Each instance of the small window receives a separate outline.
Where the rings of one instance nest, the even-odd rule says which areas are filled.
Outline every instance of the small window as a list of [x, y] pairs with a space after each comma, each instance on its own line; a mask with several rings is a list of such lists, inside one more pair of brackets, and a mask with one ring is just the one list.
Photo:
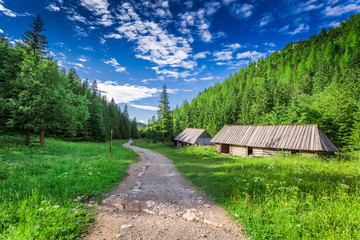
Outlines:
[[248, 147], [248, 155], [253, 155], [253, 148], [252, 147]]

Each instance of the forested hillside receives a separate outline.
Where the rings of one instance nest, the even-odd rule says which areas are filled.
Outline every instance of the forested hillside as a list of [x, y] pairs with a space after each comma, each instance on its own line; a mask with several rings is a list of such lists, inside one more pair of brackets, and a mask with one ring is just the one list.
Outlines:
[[75, 70], [71, 69], [67, 72], [59, 69], [57, 63], [47, 57], [47, 44], [46, 37], [42, 34], [44, 25], [40, 16], [36, 16], [30, 30], [27, 30], [23, 36], [23, 42], [13, 47], [3, 35], [0, 40], [0, 133], [13, 132], [24, 134], [25, 138], [25, 145], [29, 145], [31, 133], [40, 134], [40, 142], [45, 148], [44, 135], [61, 137], [72, 140], [80, 140], [103, 141], [109, 138], [110, 130], [114, 129], [114, 138], [128, 138], [137, 136], [137, 128], [136, 119], [130, 121], [126, 106], [123, 112], [115, 103], [113, 98], [109, 104], [105, 96], [100, 94], [95, 80], [89, 87], [87, 79], [83, 83]]
[[245, 68], [228, 77], [223, 83], [218, 83], [200, 93], [190, 102], [184, 101], [182, 106], [173, 111], [174, 132], [175, 136], [187, 127], [205, 128], [210, 134], [214, 135], [226, 124], [305, 124], [316, 123], [340, 148], [356, 150], [360, 148], [360, 15], [358, 14], [343, 22], [339, 27], [321, 30], [320, 34], [311, 36], [309, 39], [288, 43], [281, 51], [277, 51], [263, 59], [251, 63]]

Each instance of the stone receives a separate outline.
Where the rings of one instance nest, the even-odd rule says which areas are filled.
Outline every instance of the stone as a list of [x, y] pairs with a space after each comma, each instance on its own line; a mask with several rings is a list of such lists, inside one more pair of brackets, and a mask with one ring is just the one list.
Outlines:
[[121, 230], [133, 227], [133, 225], [131, 224], [126, 225], [125, 223], [125, 225], [121, 225]]
[[148, 209], [143, 209], [143, 211], [151, 215], [154, 215], [156, 213]]
[[187, 212], [183, 214], [182, 218], [183, 218], [188, 221], [193, 221], [197, 220], [197, 216], [193, 213]]
[[149, 200], [145, 202], [146, 206], [148, 207], [152, 207], [156, 205], [156, 202], [151, 200]]
[[124, 205], [122, 204], [116, 203], [115, 202], [114, 207], [121, 211], [125, 210], [124, 209]]
[[125, 208], [126, 211], [139, 211], [140, 210], [139, 206], [136, 206], [126, 205]]

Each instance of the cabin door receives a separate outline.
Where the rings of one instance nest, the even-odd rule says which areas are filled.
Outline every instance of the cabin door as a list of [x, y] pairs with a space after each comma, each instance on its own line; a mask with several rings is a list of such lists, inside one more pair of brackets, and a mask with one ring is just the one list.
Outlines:
[[221, 144], [221, 153], [228, 154], [229, 154], [230, 145], [228, 144]]

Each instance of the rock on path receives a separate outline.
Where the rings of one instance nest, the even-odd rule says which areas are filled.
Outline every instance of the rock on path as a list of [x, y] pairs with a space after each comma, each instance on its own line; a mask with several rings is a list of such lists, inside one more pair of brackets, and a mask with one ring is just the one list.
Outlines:
[[199, 191], [178, 172], [171, 160], [156, 152], [130, 145], [131, 141], [123, 145], [140, 155], [140, 161], [132, 164], [128, 170], [127, 175], [118, 187], [104, 200], [102, 204], [97, 206], [100, 211], [95, 226], [89, 230], [90, 233], [84, 239], [188, 239], [245, 239], [241, 234], [241, 226], [237, 225], [228, 219], [225, 211], [220, 208], [212, 201]]

